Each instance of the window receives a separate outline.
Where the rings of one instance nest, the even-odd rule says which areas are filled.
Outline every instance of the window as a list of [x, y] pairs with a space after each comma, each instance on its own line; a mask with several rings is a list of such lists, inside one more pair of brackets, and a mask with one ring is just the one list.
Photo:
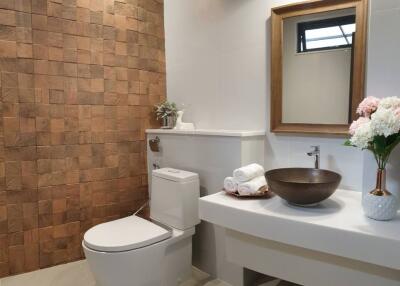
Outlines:
[[328, 50], [351, 47], [354, 33], [356, 28], [355, 19], [355, 15], [333, 18], [332, 18], [315, 21], [298, 23], [297, 28], [297, 52], [300, 53], [323, 50]]

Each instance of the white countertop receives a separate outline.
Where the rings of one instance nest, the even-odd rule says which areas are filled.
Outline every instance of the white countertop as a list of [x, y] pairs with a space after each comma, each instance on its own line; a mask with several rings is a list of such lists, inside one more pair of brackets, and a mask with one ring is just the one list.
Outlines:
[[201, 219], [227, 228], [258, 237], [304, 248], [327, 253], [400, 270], [400, 215], [391, 221], [385, 222], [374, 221], [364, 216], [361, 204], [361, 193], [343, 190], [337, 190], [329, 199], [321, 203], [318, 207], [310, 208], [305, 208], [290, 206], [283, 200], [276, 196], [270, 199], [240, 199], [228, 195], [223, 192], [200, 198], [199, 211]]
[[214, 136], [237, 137], [244, 137], [265, 136], [267, 133], [263, 130], [233, 130], [211, 129], [201, 129], [187, 130], [165, 129], [146, 129], [146, 134], [166, 134], [189, 135], [193, 135]]

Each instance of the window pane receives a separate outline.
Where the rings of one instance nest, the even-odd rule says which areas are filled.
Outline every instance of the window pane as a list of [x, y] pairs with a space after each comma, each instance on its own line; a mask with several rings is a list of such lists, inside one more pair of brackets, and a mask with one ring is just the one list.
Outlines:
[[355, 24], [351, 24], [343, 25], [341, 26], [343, 30], [346, 35], [354, 33], [356, 30], [356, 24], [354, 23]]
[[306, 38], [307, 40], [312, 39], [316, 39], [330, 37], [339, 36], [343, 34], [338, 26], [334, 26], [336, 27], [332, 27], [322, 28], [318, 29], [306, 30]]
[[347, 39], [350, 45], [351, 43], [352, 45], [352, 41], [353, 37], [352, 36], [348, 36]]
[[352, 43], [352, 36], [356, 29], [355, 19], [354, 15], [339, 17], [301, 23], [298, 23], [298, 35], [297, 46], [298, 52], [304, 52], [321, 49], [335, 49], [345, 47], [351, 47]]
[[347, 44], [346, 40], [342, 37], [341, 38], [329, 39], [315, 41], [311, 41], [306, 43], [307, 47], [307, 49], [315, 49], [322, 48], [339, 46], [343, 45], [347, 45]]

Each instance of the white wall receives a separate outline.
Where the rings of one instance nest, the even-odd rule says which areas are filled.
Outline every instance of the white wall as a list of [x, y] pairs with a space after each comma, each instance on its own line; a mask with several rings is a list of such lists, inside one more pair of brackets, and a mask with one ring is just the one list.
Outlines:
[[[266, 3], [271, 1], [205, 0], [166, 0], [165, 5], [166, 45], [167, 57], [167, 75], [169, 99], [189, 106], [183, 119], [195, 122], [197, 128], [242, 129], [265, 129], [266, 125], [265, 117], [266, 95], [266, 43], [265, 32], [267, 7]], [[257, 11], [263, 1], [263, 10]]]
[[[167, 95], [170, 100], [189, 105], [185, 120], [189, 121], [193, 120], [198, 128], [245, 129], [269, 129], [270, 75], [270, 11], [272, 7], [286, 4], [293, 1], [272, 0], [170, 0], [165, 2], [167, 81]], [[310, 150], [310, 145], [321, 145], [321, 164], [323, 168], [329, 168], [339, 172], [343, 175], [342, 187], [361, 191], [363, 171], [362, 169], [363, 159], [362, 153], [350, 148], [342, 146], [343, 138], [324, 138], [320, 137], [277, 135], [268, 132], [266, 140], [266, 169], [287, 166], [313, 166], [312, 158], [308, 158], [305, 153]]]
[[[399, 33], [400, 21], [400, 1], [396, 0], [372, 0], [370, 4], [369, 35], [368, 45], [367, 78], [367, 83], [366, 94], [378, 97], [400, 96], [400, 59], [399, 55], [400, 45], [400, 37]], [[387, 167], [388, 179], [388, 189], [392, 192], [397, 193], [400, 197], [400, 146], [394, 152]], [[363, 184], [364, 182], [363, 190], [366, 191], [373, 189], [375, 181], [374, 173], [376, 169], [376, 164], [371, 155], [365, 152]]]
[[[147, 151], [148, 171], [150, 175], [153, 168], [153, 163], [157, 164], [161, 167], [172, 167], [198, 173], [200, 178], [201, 192], [201, 197], [219, 192], [222, 188], [224, 178], [232, 175], [232, 170], [246, 164], [254, 162], [263, 164], [264, 159], [262, 155], [264, 152], [264, 146], [263, 137], [258, 136], [252, 137], [237, 137], [161, 134], [148, 134], [149, 140], [158, 136], [160, 140], [161, 152], [155, 153], [148, 149]], [[196, 233], [193, 239], [193, 264], [215, 277], [219, 277], [235, 286], [242, 286], [241, 281], [243, 280], [244, 272], [242, 268], [227, 262], [225, 252], [225, 229], [204, 221], [196, 227]]]
[[339, 49], [301, 53], [297, 52], [297, 23], [331, 18], [349, 15], [354, 15], [355, 9], [346, 9], [289, 18], [284, 19], [283, 24], [283, 68], [282, 121], [285, 123], [304, 123], [337, 124], [347, 124], [349, 116], [349, 106], [351, 66], [351, 48]]
[[[269, 129], [270, 89], [270, 11], [272, 7], [295, 2], [288, 0], [166, 0], [165, 4], [167, 75], [167, 95], [170, 100], [189, 105], [185, 120], [192, 120], [199, 128], [244, 129]], [[266, 169], [288, 166], [312, 166], [313, 161], [305, 155], [311, 145], [321, 145], [321, 167], [335, 170], [344, 176], [340, 187], [358, 191], [372, 189], [376, 168], [370, 156], [352, 148], [342, 146], [344, 139], [339, 137], [329, 137], [294, 135], [278, 135], [267, 132], [265, 143], [265, 165]], [[367, 81], [367, 94], [379, 96], [399, 95], [400, 85], [400, 58], [398, 54], [400, 43], [398, 32], [400, 25], [400, 0], [371, 0], [371, 10]], [[391, 160], [389, 168], [389, 186], [390, 190], [399, 189], [399, 162], [399, 150]]]

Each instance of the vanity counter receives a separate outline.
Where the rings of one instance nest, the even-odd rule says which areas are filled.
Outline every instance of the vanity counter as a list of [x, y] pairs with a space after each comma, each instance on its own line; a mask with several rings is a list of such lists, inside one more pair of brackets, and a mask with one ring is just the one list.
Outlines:
[[306, 208], [291, 206], [277, 196], [270, 199], [239, 199], [221, 192], [201, 198], [199, 204], [200, 218], [204, 220], [231, 230], [272, 241], [347, 258], [377, 265], [393, 269], [400, 270], [400, 215], [391, 221], [385, 222], [374, 221], [364, 216], [361, 204], [361, 193], [343, 190], [337, 190], [329, 199], [314, 207]]

